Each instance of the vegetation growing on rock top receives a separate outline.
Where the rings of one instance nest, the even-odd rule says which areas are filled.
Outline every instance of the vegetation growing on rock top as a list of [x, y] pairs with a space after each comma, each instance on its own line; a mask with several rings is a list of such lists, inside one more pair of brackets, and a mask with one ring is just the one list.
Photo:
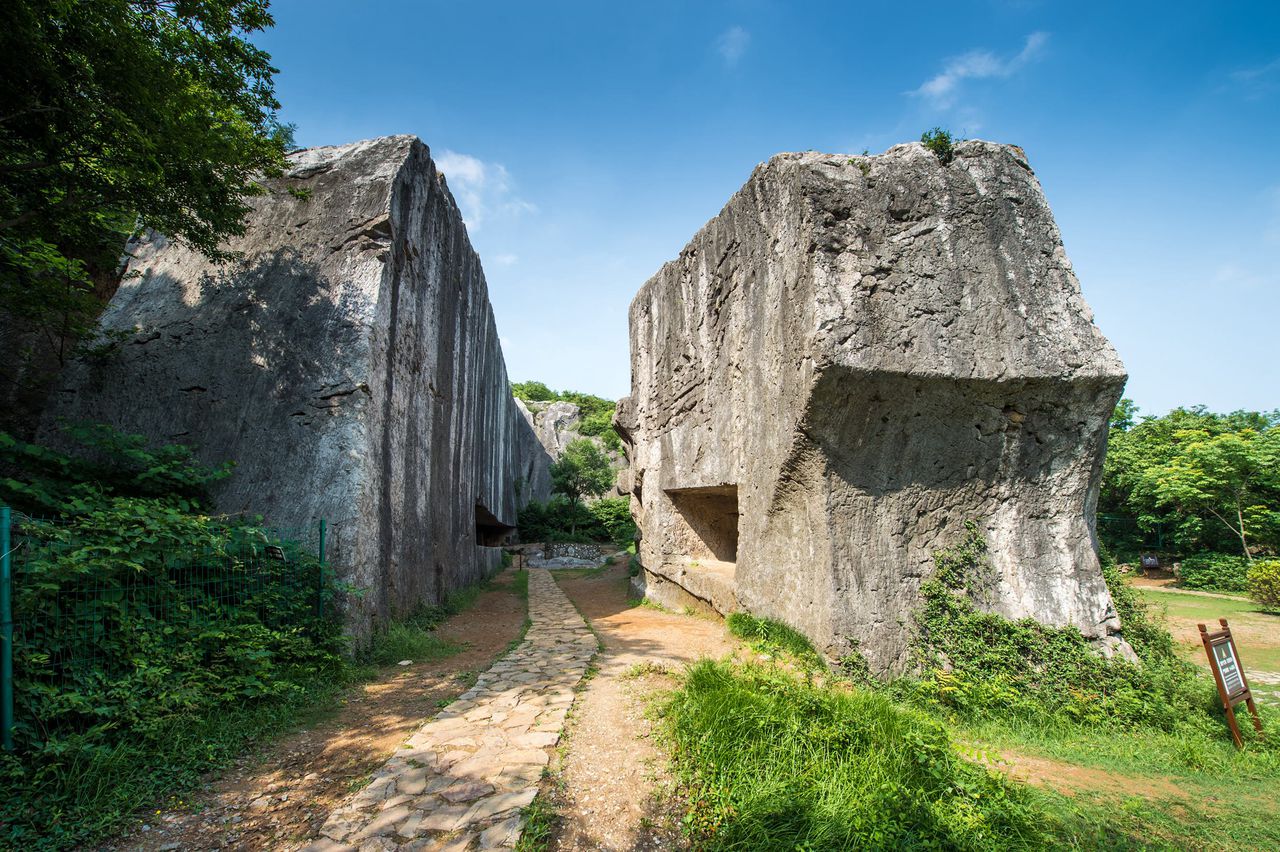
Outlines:
[[512, 382], [512, 392], [515, 397], [527, 403], [569, 402], [579, 406], [581, 418], [576, 430], [584, 436], [600, 438], [609, 449], [616, 451], [621, 449], [621, 440], [611, 425], [617, 403], [595, 395], [572, 391], [554, 391], [540, 381]]
[[923, 133], [920, 140], [928, 150], [935, 154], [935, 155], [943, 165], [949, 165], [954, 159], [954, 140], [950, 132], [940, 127], [936, 127]]

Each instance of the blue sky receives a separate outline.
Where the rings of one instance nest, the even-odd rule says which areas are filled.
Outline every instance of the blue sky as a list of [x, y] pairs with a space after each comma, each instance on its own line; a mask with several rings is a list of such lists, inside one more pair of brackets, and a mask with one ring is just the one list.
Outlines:
[[1023, 145], [1048, 195], [1095, 319], [1119, 350], [1131, 374], [1128, 392], [1148, 414], [1198, 402], [1218, 410], [1280, 408], [1280, 3], [1037, 2], [1030, 0], [930, 3], [653, 2], [627, 5], [583, 2], [501, 3], [275, 0], [276, 28], [257, 39], [274, 56], [285, 120], [297, 123], [300, 145], [334, 144], [391, 133], [417, 133], [445, 170], [484, 263], [510, 375], [614, 398], [629, 392], [627, 308], [638, 287], [724, 205], [758, 163], [781, 151], [877, 152], [939, 124], [959, 135]]

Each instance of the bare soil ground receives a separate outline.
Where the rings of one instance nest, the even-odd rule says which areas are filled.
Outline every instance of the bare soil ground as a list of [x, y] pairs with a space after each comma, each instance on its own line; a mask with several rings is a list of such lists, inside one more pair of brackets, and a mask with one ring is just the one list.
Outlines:
[[1137, 796], [1153, 799], [1191, 799], [1192, 795], [1170, 779], [1147, 776], [1128, 775], [1094, 767], [1086, 767], [1045, 757], [1005, 749], [997, 759], [984, 761], [991, 768], [1001, 771], [1013, 779], [1054, 790], [1065, 795], [1074, 795], [1080, 793], [1098, 793], [1120, 797]]
[[526, 603], [511, 588], [513, 572], [507, 570], [466, 610], [437, 627], [436, 636], [463, 645], [463, 652], [433, 662], [383, 669], [374, 681], [354, 689], [335, 713], [313, 726], [290, 735], [240, 759], [231, 769], [211, 777], [202, 792], [149, 816], [145, 827], [105, 848], [124, 850], [274, 850], [314, 837], [330, 812], [394, 752], [397, 746], [425, 720], [437, 714], [439, 707], [463, 692], [520, 635], [526, 616]]
[[653, 743], [654, 720], [645, 711], [677, 682], [663, 671], [677, 672], [700, 657], [722, 658], [741, 647], [718, 619], [678, 614], [628, 602], [627, 559], [618, 559], [604, 572], [554, 572], [559, 584], [594, 629], [605, 648], [596, 659], [599, 672], [585, 684], [574, 706], [561, 751], [559, 770], [545, 782], [542, 793], [560, 815], [549, 848], [553, 850], [643, 850], [683, 848], [678, 826], [679, 813], [672, 811], [666, 755]]

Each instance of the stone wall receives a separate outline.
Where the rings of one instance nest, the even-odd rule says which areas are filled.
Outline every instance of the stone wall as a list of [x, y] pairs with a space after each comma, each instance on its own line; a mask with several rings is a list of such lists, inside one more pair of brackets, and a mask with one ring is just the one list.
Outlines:
[[236, 461], [237, 468], [215, 493], [219, 510], [262, 514], [281, 527], [327, 518], [334, 529], [332, 559], [345, 579], [369, 591], [351, 610], [354, 628], [431, 602], [495, 569], [520, 505], [549, 496], [548, 456], [512, 399], [483, 273], [453, 198], [423, 143], [411, 136], [396, 136], [292, 154], [286, 176], [266, 182], [268, 193], [254, 200], [245, 235], [227, 244], [241, 259], [221, 266], [156, 234], [132, 246], [128, 273], [101, 320], [104, 329], [130, 331], [130, 339], [107, 361], [72, 365], [44, 418], [46, 438], [59, 418], [100, 421], [162, 441], [193, 444], [204, 462]]
[[632, 466], [624, 481], [642, 536], [640, 549], [648, 594], [675, 604], [693, 602], [724, 612], [740, 607], [788, 622], [835, 658], [857, 648], [879, 673], [906, 667], [912, 613], [933, 552], [959, 541], [966, 519], [979, 520], [991, 546], [992, 573], [979, 605], [1006, 615], [1077, 627], [1105, 648], [1127, 650], [1096, 558], [1093, 517], [1109, 416], [1125, 382], [1124, 367], [1092, 321], [1042, 191], [1020, 149], [971, 140], [947, 167], [919, 144], [900, 145], [877, 157], [785, 153], [760, 166], [724, 209], [640, 290], [631, 307], [632, 395], [619, 403], [617, 420]]

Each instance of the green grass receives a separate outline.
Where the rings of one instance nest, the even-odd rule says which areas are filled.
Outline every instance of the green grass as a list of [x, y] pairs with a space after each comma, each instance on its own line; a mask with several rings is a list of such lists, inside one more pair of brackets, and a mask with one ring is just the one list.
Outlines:
[[804, 667], [811, 669], [826, 669], [825, 662], [806, 637], [782, 622], [756, 617], [744, 612], [734, 612], [725, 619], [730, 633], [751, 643], [755, 649], [775, 655], [788, 654]]
[[[1237, 644], [1246, 669], [1274, 672], [1280, 672], [1280, 616], [1263, 609], [1260, 605], [1246, 599], [1240, 600], [1208, 597], [1139, 587], [1135, 589], [1143, 600], [1165, 610], [1169, 618], [1194, 623], [1205, 623], [1211, 631], [1218, 628], [1218, 618], [1227, 618], [1234, 627], [1261, 626], [1274, 637], [1270, 643], [1253, 638], [1237, 638]], [[1177, 637], [1187, 649], [1189, 655], [1197, 662], [1204, 662], [1204, 654], [1196, 634], [1184, 629]]]
[[[441, 639], [434, 635], [435, 629], [448, 618], [471, 607], [483, 592], [492, 587], [492, 579], [475, 583], [451, 593], [443, 605], [421, 607], [408, 617], [389, 622], [374, 632], [368, 649], [361, 658], [376, 665], [392, 665], [407, 659], [416, 662], [440, 660], [459, 653], [464, 649], [462, 645]], [[527, 572], [516, 572], [512, 590], [518, 596], [527, 601]]]
[[1238, 597], [1212, 597], [1141, 587], [1135, 587], [1138, 594], [1147, 601], [1167, 607], [1170, 616], [1197, 619], [1215, 625], [1218, 618], [1242, 614], [1257, 614], [1275, 619], [1280, 627], [1280, 617], [1268, 613], [1259, 605], [1246, 598]]
[[[1055, 725], [1000, 719], [955, 726], [954, 735], [965, 742], [980, 743], [983, 749], [1044, 757], [1069, 765], [1100, 770], [1115, 775], [1118, 786], [1139, 799], [1136, 803], [1113, 791], [1096, 791], [1075, 801], [1083, 813], [1097, 820], [1109, 820], [1125, 825], [1128, 832], [1162, 837], [1178, 848], [1280, 848], [1280, 801], [1274, 792], [1280, 779], [1280, 751], [1269, 743], [1253, 741], [1242, 751], [1234, 749], [1224, 722], [1202, 727], [1191, 723], [1174, 733], [1148, 729], [1124, 730], [1059, 723]], [[1266, 713], [1272, 729], [1280, 720], [1280, 714]]]
[[611, 563], [605, 563], [605, 564], [593, 567], [571, 568], [557, 568], [554, 572], [557, 577], [581, 578], [593, 578], [601, 576], [611, 567]]
[[393, 665], [405, 659], [417, 663], [443, 659], [461, 652], [464, 648], [460, 644], [441, 639], [434, 635], [434, 627], [428, 628], [410, 619], [390, 623], [374, 637], [368, 655], [368, 661], [381, 666]]
[[550, 848], [550, 844], [560, 817], [545, 795], [541, 793], [521, 812], [526, 821], [523, 832], [515, 847], [516, 852], [544, 852]]
[[[683, 685], [662, 709], [664, 731], [687, 810], [683, 825], [695, 848], [722, 850], [933, 848], [974, 849], [1280, 848], [1280, 804], [1275, 793], [1280, 777], [1280, 749], [1256, 741], [1238, 753], [1224, 730], [1189, 727], [1173, 733], [1003, 719], [964, 724], [896, 701], [887, 693], [840, 685], [819, 687], [776, 665], [736, 665], [702, 660], [689, 671]], [[1011, 780], [977, 762], [980, 755], [1035, 756], [1106, 773], [1110, 784], [1094, 786], [1084, 774], [1071, 795]]]
[[529, 594], [528, 586], [529, 580], [528, 569], [521, 569], [514, 572], [512, 582], [512, 590], [518, 597], [527, 602]]
[[664, 708], [665, 727], [688, 808], [683, 824], [695, 847], [716, 850], [873, 849], [1039, 849], [1076, 843], [1122, 847], [1137, 845], [1122, 835], [1106, 838], [1109, 827], [1079, 818], [1058, 797], [1012, 783], [962, 758], [940, 722], [925, 713], [898, 705], [883, 694], [863, 690], [815, 687], [775, 667], [740, 666], [705, 660], [691, 668], [684, 684]]

